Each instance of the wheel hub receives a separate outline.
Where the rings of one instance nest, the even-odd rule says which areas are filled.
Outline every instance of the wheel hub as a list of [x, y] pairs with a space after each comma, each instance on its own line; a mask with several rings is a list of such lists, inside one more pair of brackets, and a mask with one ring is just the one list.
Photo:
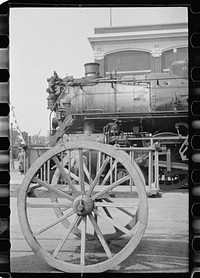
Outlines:
[[87, 215], [92, 211], [94, 206], [94, 202], [93, 202], [92, 198], [86, 195], [78, 195], [80, 196], [76, 197], [73, 203], [73, 208], [75, 212], [79, 215]]

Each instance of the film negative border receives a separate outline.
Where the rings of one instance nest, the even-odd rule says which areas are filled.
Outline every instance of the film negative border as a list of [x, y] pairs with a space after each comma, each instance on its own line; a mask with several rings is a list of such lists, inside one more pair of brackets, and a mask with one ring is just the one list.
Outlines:
[[[198, 80], [200, 65], [200, 47], [197, 39], [200, 34], [200, 30], [194, 28], [196, 26], [200, 26], [200, 14], [195, 14], [191, 11], [189, 20], [190, 24], [189, 29], [191, 30], [190, 39], [190, 67], [191, 71], [190, 86], [191, 90], [189, 103], [190, 109], [189, 118], [190, 116], [190, 152], [191, 156], [190, 161], [190, 234], [191, 237], [190, 242], [190, 269], [191, 277], [195, 278], [200, 277], [200, 256], [195, 247], [195, 238], [198, 238], [200, 231], [200, 184], [198, 176], [198, 171], [200, 171], [200, 145], [198, 145], [198, 140], [193, 136], [200, 136], [200, 114], [194, 112], [200, 110], [200, 81]], [[3, 58], [0, 57], [0, 75], [3, 80], [0, 80], [0, 106], [6, 109], [0, 109], [3, 113], [0, 117], [0, 121], [2, 128], [0, 131], [0, 157], [1, 155], [0, 164], [0, 168], [1, 174], [6, 175], [5, 172], [9, 170], [9, 116], [9, 65], [8, 60], [9, 46], [9, 27], [8, 10], [6, 14], [5, 2], [4, 5], [3, 10], [0, 5], [0, 52]], [[3, 251], [0, 246], [0, 265], [3, 257], [3, 269], [0, 275], [3, 278], [11, 277], [9, 273], [9, 250], [10, 246], [8, 242], [8, 237], [5, 236], [5, 240], [3, 244]], [[9, 193], [9, 180], [7, 184], [6, 182], [0, 185], [4, 190], [3, 198], [0, 194], [0, 202], [6, 209], [9, 208], [9, 198], [7, 198], [7, 190]], [[9, 225], [9, 214], [3, 210], [4, 213], [0, 220], [3, 219], [4, 225]]]
[[0, 6], [0, 277], [4, 278], [11, 277], [9, 273], [10, 271], [10, 251], [9, 224], [10, 211], [9, 204], [9, 188], [10, 176], [9, 169], [10, 171], [9, 162], [9, 149], [10, 145], [9, 138], [9, 111], [10, 113], [9, 104], [9, 6], [7, 1]]
[[189, 239], [190, 249], [189, 248], [190, 256], [190, 277], [195, 278], [200, 277], [200, 209], [200, 111], [200, 46], [200, 42], [199, 38], [200, 34], [200, 10], [195, 9], [195, 12], [191, 4], [191, 7], [189, 17], [189, 36], [190, 40], [189, 51], [190, 51], [189, 56], [190, 75], [189, 82], [190, 91], [189, 98], [189, 152], [190, 156], [189, 175], [190, 194], [189, 201], [190, 214], [189, 221], [189, 229], [190, 235]]

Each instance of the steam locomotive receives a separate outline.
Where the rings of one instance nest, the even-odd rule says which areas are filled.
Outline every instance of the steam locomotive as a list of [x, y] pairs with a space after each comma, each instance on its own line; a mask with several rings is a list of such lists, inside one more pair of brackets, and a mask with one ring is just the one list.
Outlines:
[[[165, 175], [165, 180], [170, 176], [170, 183], [176, 182], [180, 186], [187, 176], [187, 171], [186, 167], [181, 167], [187, 164], [188, 156], [187, 151], [188, 137], [188, 65], [187, 61], [176, 61], [171, 64], [169, 72], [161, 73], [152, 73], [140, 75], [119, 77], [116, 72], [108, 77], [101, 77], [99, 73], [99, 63], [89, 63], [85, 64], [85, 76], [81, 78], [73, 78], [73, 76], [67, 76], [63, 79], [58, 76], [56, 72], [48, 79], [47, 97], [47, 108], [50, 109], [51, 133], [53, 137], [69, 116], [73, 119], [65, 126], [64, 131], [66, 140], [85, 140], [96, 141], [121, 147], [140, 147], [149, 145], [149, 139], [153, 138], [157, 140], [161, 146], [165, 146], [171, 153], [171, 161], [174, 165], [170, 165], [170, 171], [166, 171], [166, 158], [161, 156], [160, 176]], [[137, 157], [141, 165], [145, 166], [145, 152], [141, 153]]]

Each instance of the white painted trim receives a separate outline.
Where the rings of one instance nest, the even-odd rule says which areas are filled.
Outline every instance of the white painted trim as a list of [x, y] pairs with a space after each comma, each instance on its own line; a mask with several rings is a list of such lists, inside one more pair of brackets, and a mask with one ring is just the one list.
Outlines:
[[104, 54], [104, 59], [105, 57], [106, 55], [107, 57], [107, 55], [121, 52], [128, 51], [136, 51], [145, 52], [151, 54], [151, 50], [144, 48], [120, 48], [112, 50], [111, 50], [107, 52], [102, 53]]

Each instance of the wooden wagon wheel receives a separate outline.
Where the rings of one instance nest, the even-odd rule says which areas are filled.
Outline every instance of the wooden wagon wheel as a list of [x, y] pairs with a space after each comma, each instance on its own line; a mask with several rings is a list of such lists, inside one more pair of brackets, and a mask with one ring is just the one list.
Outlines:
[[[115, 150], [112, 146], [92, 142], [69, 142], [57, 146], [48, 151], [35, 162], [28, 171], [19, 190], [18, 201], [18, 211], [21, 228], [26, 239], [30, 246], [36, 254], [47, 263], [53, 267], [65, 272], [102, 272], [112, 268], [128, 257], [136, 247], [141, 239], [147, 226], [148, 212], [148, 207], [144, 181], [142, 174], [137, 165], [131, 162], [128, 155], [124, 152]], [[39, 169], [50, 160], [53, 160], [60, 172], [65, 183], [61, 186], [60, 184], [55, 184], [40, 179], [37, 175]], [[68, 153], [68, 154], [77, 149], [79, 161], [78, 165], [79, 169], [79, 179], [78, 183], [74, 183], [70, 173], [66, 171], [61, 162], [62, 155]], [[88, 165], [88, 170], [84, 169], [84, 160], [83, 153], [86, 151], [96, 153], [101, 157], [95, 176], [86, 182], [84, 176], [91, 172], [90, 159]], [[117, 198], [116, 195], [127, 188], [123, 185], [124, 181], [131, 179], [134, 181], [135, 187], [137, 191], [132, 199]], [[127, 175], [109, 183], [105, 183], [105, 180], [112, 175], [112, 170], [106, 171], [108, 164], [114, 169], [119, 162], [127, 171]], [[29, 198], [28, 195], [29, 190], [32, 186], [31, 182], [34, 178], [38, 185], [36, 185], [41, 196], [49, 198]], [[107, 240], [106, 236], [111, 229], [120, 231], [123, 235], [120, 239]], [[138, 210], [137, 223], [129, 227], [125, 225], [127, 218], [132, 219]], [[64, 213], [61, 217], [57, 217], [54, 213], [52, 215], [52, 208], [62, 208]], [[70, 224], [67, 228], [60, 224], [67, 218]], [[87, 239], [87, 235], [93, 232], [96, 236], [92, 240]], [[74, 237], [74, 229], [80, 230], [80, 237]], [[57, 198], [57, 203], [51, 202], [53, 196]], [[45, 190], [45, 195], [41, 195], [41, 193]], [[127, 196], [131, 196], [130, 191]]]
[[[67, 174], [70, 174], [72, 179], [74, 179], [74, 181], [78, 181], [79, 179], [80, 178], [71, 171], [69, 171], [69, 160], [71, 159], [72, 160], [78, 157], [78, 151], [74, 151], [70, 153], [70, 158], [69, 157], [68, 155], [65, 155], [62, 161], [62, 164]], [[133, 228], [137, 223], [138, 219], [139, 207], [136, 212], [133, 214], [129, 213], [130, 217], [129, 222], [125, 224], [125, 228]], [[124, 232], [116, 228], [115, 229], [115, 230], [109, 233], [104, 235], [104, 238], [107, 240], [115, 239], [115, 238], [119, 237], [124, 234]], [[58, 167], [57, 167], [52, 178], [51, 184], [58, 184], [59, 181], [61, 177], [61, 173]], [[55, 213], [58, 217], [62, 217], [64, 216], [64, 212], [61, 207], [57, 207], [53, 208]], [[84, 166], [84, 170], [87, 174], [86, 180], [85, 178], [84, 181], [85, 182], [92, 179], [85, 163], [82, 165]], [[93, 167], [93, 177], [94, 175], [94, 171], [96, 171], [98, 160], [97, 155], [93, 161], [91, 168]], [[123, 176], [122, 173], [121, 175], [122, 169], [120, 167], [118, 173], [118, 178], [120, 178], [120, 173], [121, 178], [128, 174], [125, 168], [123, 170]], [[62, 224], [67, 228], [69, 227], [71, 223], [68, 219], [63, 219]], [[78, 236], [82, 235], [81, 234], [81, 230], [74, 227], [73, 232], [73, 233]], [[104, 210], [106, 214], [110, 217], [112, 217], [110, 212], [109, 209], [104, 207]], [[87, 234], [87, 239], [92, 239], [97, 234]], [[51, 202], [55, 203], [59, 203], [57, 198], [51, 198]], [[101, 201], [113, 202], [110, 199], [102, 198]], [[88, 159], [89, 155], [88, 151], [87, 151], [83, 153], [83, 155], [87, 156]], [[140, 170], [137, 164], [135, 164], [136, 169], [140, 172]], [[102, 184], [106, 182], [105, 181], [106, 177], [102, 180]], [[124, 209], [122, 208], [118, 208], [119, 210], [124, 211]], [[145, 184], [145, 180], [142, 175], [142, 177]], [[129, 184], [129, 182], [127, 179], [126, 183]], [[107, 174], [107, 179], [108, 181], [108, 176], [109, 172]]]

